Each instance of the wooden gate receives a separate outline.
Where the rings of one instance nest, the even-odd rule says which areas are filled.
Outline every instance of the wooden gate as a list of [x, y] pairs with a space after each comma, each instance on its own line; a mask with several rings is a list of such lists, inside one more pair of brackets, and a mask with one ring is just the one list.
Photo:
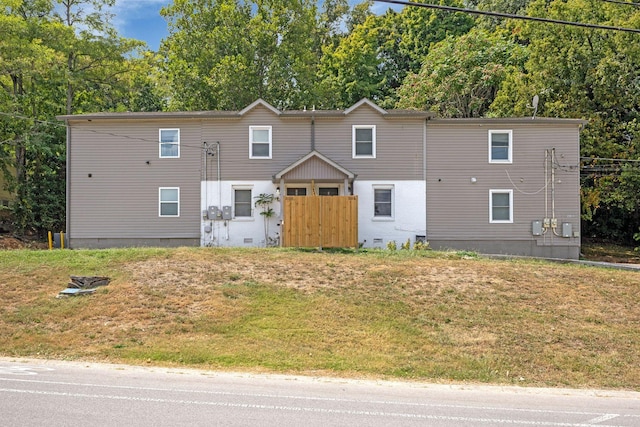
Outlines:
[[326, 248], [347, 247], [358, 248], [358, 213], [357, 209], [358, 203], [357, 196], [284, 196], [284, 211], [282, 228], [283, 246], [288, 247], [315, 247]]

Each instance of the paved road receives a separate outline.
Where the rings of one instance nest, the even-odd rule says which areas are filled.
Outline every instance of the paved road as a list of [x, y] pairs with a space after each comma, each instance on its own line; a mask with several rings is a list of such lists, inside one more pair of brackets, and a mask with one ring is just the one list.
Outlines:
[[499, 426], [640, 426], [640, 393], [607, 391], [587, 391], [455, 385], [440, 385], [375, 381], [359, 381], [323, 378], [224, 373], [206, 371], [49, 361], [0, 359], [0, 426], [244, 426]]

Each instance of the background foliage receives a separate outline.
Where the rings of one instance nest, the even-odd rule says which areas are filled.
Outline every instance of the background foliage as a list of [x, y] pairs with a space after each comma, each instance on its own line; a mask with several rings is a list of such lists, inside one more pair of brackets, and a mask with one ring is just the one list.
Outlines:
[[[322, 108], [346, 108], [366, 96], [385, 108], [425, 108], [445, 117], [530, 116], [532, 96], [539, 95], [538, 116], [582, 118], [589, 121], [581, 136], [583, 236], [628, 243], [640, 238], [639, 196], [640, 192], [640, 34], [488, 17], [413, 7], [373, 14], [371, 1], [355, 4], [342, 0], [247, 0], [173, 0], [162, 11], [170, 32], [158, 52], [152, 52], [140, 41], [122, 38], [110, 24], [111, 16], [104, 10], [116, 0], [0, 0], [0, 159], [6, 187], [16, 196], [11, 205], [14, 227], [20, 232], [64, 229], [65, 131], [57, 115], [103, 111], [133, 111], [241, 109], [259, 97], [281, 109]], [[590, 0], [442, 0], [440, 4], [613, 26], [640, 28], [640, 11], [636, 6]]]

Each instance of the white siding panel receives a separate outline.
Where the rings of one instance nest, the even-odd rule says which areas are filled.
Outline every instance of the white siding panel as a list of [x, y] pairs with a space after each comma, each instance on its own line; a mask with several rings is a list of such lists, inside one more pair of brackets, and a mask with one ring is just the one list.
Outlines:
[[[366, 181], [356, 180], [354, 184], [354, 194], [358, 196], [358, 208], [359, 242], [364, 243], [363, 247], [370, 248], [374, 247], [385, 248], [389, 241], [395, 241], [398, 248], [409, 239], [413, 245], [416, 235], [424, 236], [426, 232], [425, 211], [425, 181], [394, 181], [384, 180]], [[380, 219], [374, 217], [374, 186], [386, 186], [393, 186], [393, 219]]]

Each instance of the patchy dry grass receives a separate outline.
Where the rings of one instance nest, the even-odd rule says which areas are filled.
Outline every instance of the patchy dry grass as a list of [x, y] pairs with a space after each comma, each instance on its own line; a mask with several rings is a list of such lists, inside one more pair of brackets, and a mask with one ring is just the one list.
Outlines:
[[[135, 363], [177, 364], [217, 369], [238, 369], [330, 375], [551, 386], [617, 388], [640, 390], [640, 273], [524, 260], [492, 260], [453, 253], [423, 252], [398, 252], [322, 253], [274, 249], [269, 250], [184, 248], [83, 251], [0, 251], [0, 293], [0, 355], [23, 356]], [[112, 277], [112, 283], [90, 296], [56, 299], [57, 293], [65, 287], [70, 275], [96, 275]]]

